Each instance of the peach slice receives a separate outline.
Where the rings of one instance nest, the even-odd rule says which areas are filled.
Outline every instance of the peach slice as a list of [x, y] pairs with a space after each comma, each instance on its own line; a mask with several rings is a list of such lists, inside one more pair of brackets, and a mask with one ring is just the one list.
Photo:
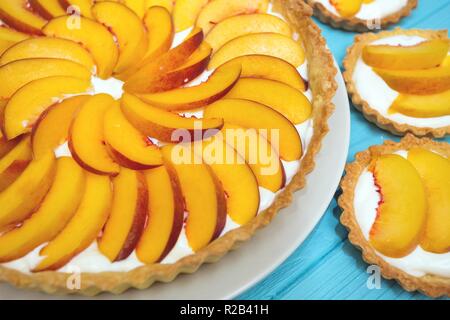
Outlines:
[[59, 1], [60, 0], [28, 0], [29, 3], [32, 9], [45, 19], [49, 20], [55, 17], [62, 16], [67, 14], [63, 7], [61, 5]]
[[100, 94], [91, 97], [82, 105], [76, 117], [71, 125], [68, 144], [73, 157], [80, 165], [87, 170], [97, 174], [114, 176], [118, 174], [120, 169], [118, 164], [113, 161], [108, 152], [107, 147], [104, 142], [104, 118], [106, 111], [116, 103], [114, 99], [110, 96], [105, 94]]
[[98, 240], [99, 249], [111, 262], [124, 260], [133, 252], [142, 234], [147, 216], [148, 204], [148, 193], [145, 176], [142, 172], [126, 169], [122, 169], [119, 175], [113, 181], [113, 197], [111, 209], [111, 213], [103, 231], [103, 236]]
[[76, 96], [64, 100], [61, 102], [53, 105], [44, 111], [34, 125], [31, 132], [31, 138], [33, 154], [34, 158], [39, 158], [47, 153], [52, 151], [66, 141], [67, 142], [70, 125], [73, 119], [80, 108], [89, 98], [89, 96]]
[[91, 86], [90, 81], [72, 77], [60, 76], [54, 76], [35, 80], [27, 84], [18, 90], [11, 98], [5, 107], [4, 114], [4, 128], [5, 136], [9, 139], [15, 138], [21, 134], [31, 131], [31, 127], [39, 117], [41, 113], [53, 104], [57, 100], [62, 99], [67, 95], [79, 94], [87, 91]]
[[177, 175], [174, 169], [169, 164], [150, 170], [145, 173], [149, 194], [149, 209], [147, 225], [136, 248], [136, 252], [138, 259], [144, 263], [149, 264], [156, 263], [162, 261], [173, 248], [177, 241], [183, 227], [184, 211], [184, 201]]
[[422, 118], [437, 117], [450, 115], [450, 90], [440, 93], [429, 95], [416, 95], [400, 94], [391, 106], [389, 110], [390, 113], [394, 113], [398, 112], [408, 116]]
[[49, 189], [53, 181], [56, 161], [53, 153], [49, 153], [39, 159], [32, 160], [23, 172], [9, 187], [0, 193], [0, 206], [2, 209], [0, 212], [0, 230], [5, 227], [22, 221], [30, 216], [35, 208], [39, 205]]
[[11, 28], [9, 28], [4, 25], [0, 26], [0, 39], [3, 40], [17, 43], [26, 39], [30, 38], [30, 35], [23, 33]]
[[42, 33], [41, 28], [45, 25], [47, 21], [43, 18], [35, 14], [27, 8], [29, 2], [25, 0], [2, 0], [0, 3], [0, 20], [4, 21], [8, 25], [19, 31], [30, 34], [37, 35], [41, 35]]
[[141, 170], [150, 169], [162, 165], [162, 156], [159, 148], [133, 126], [132, 126], [121, 112], [119, 103], [118, 102], [106, 112], [104, 120], [104, 136], [105, 142], [112, 157], [116, 162], [125, 167], [136, 170]]
[[312, 105], [303, 93], [281, 82], [272, 80], [251, 78], [241, 78], [226, 96], [226, 98], [243, 99], [251, 100], [268, 106], [281, 113], [293, 123], [297, 125], [307, 120], [312, 115]]
[[6, 51], [10, 48], [16, 44], [16, 42], [0, 39], [0, 56]]
[[121, 109], [126, 118], [141, 132], [145, 135], [152, 137], [164, 142], [178, 142], [180, 138], [185, 138], [181, 135], [186, 134], [193, 140], [199, 135], [201, 139], [208, 131], [220, 130], [223, 125], [223, 119], [208, 119], [186, 118], [174, 113], [169, 112], [147, 104], [135, 96], [125, 93], [122, 98], [121, 103]]
[[0, 159], [0, 192], [4, 190], [12, 184], [21, 174], [32, 159], [31, 146], [29, 137], [26, 137], [14, 148], [4, 157]]
[[65, 226], [69, 221], [75, 212], [81, 200], [85, 183], [85, 176], [83, 170], [70, 158], [61, 158], [57, 160], [56, 168], [56, 172], [53, 184], [45, 198], [39, 207], [30, 218], [24, 221], [22, 225], [0, 236], [0, 262], [6, 262], [21, 258], [40, 245], [53, 239]]
[[34, 58], [32, 59], [25, 59], [14, 61], [0, 67], [0, 81], [2, 82], [2, 86], [0, 86], [0, 99], [8, 99], [19, 89], [31, 81], [47, 77], [58, 76], [69, 76], [86, 80], [90, 80], [91, 76], [91, 72], [83, 66], [77, 63], [68, 60], [48, 58]]
[[73, 14], [75, 13], [80, 14], [85, 17], [88, 18], [93, 18], [91, 11], [91, 8], [93, 4], [93, 0], [59, 0], [60, 4], [69, 14]]
[[68, 24], [67, 17], [64, 16], [53, 19], [43, 28], [43, 32], [48, 36], [58, 37], [80, 43], [91, 53], [96, 63], [97, 69], [97, 73], [101, 78], [106, 79], [111, 76], [118, 60], [119, 51], [113, 36], [106, 27], [99, 23], [90, 19], [83, 17], [79, 17], [80, 21], [80, 24], [78, 28], [71, 27]]
[[450, 67], [438, 67], [434, 68], [419, 70], [393, 70], [374, 68], [374, 70], [392, 89], [402, 93], [419, 95], [423, 95], [439, 93], [450, 89]]
[[268, 8], [269, 0], [215, 0], [208, 3], [199, 13], [196, 24], [203, 29], [206, 34], [218, 23], [229, 17], [239, 15], [257, 13], [262, 13], [266, 12]]
[[146, 0], [120, 0], [120, 2], [121, 2], [131, 10], [141, 19], [144, 17], [146, 6]]
[[[212, 241], [219, 237], [226, 223], [226, 213], [227, 211], [224, 190], [209, 166], [205, 164], [194, 153], [192, 148], [181, 145], [167, 145], [162, 148], [163, 155], [166, 161], [170, 163], [174, 168], [178, 176], [188, 215], [186, 221], [185, 229], [189, 245], [195, 253], [206, 246]], [[182, 157], [187, 158], [185, 162], [180, 157], [180, 153]]]
[[18, 43], [6, 51], [0, 58], [0, 65], [4, 65], [10, 62], [23, 59], [36, 58], [54, 58], [70, 60], [84, 66], [89, 70], [94, 71], [94, 61], [90, 53], [79, 44], [75, 42], [68, 40], [56, 38], [41, 37], [39, 38], [31, 38]]
[[174, 5], [173, 16], [175, 28], [175, 31], [178, 32], [182, 31], [194, 25], [198, 15], [203, 7], [210, 1], [208, 0], [177, 0]]
[[377, 212], [377, 217], [370, 231], [370, 242], [376, 250], [389, 257], [398, 258], [405, 256], [412, 252], [418, 246], [425, 224], [427, 207], [425, 190], [419, 174], [411, 163], [399, 155], [390, 154], [380, 156], [370, 165], [369, 169], [374, 175], [375, 183], [379, 189], [381, 200]]
[[180, 88], [159, 93], [147, 94], [142, 94], [138, 97], [151, 104], [163, 108], [170, 111], [177, 111], [190, 110], [210, 104], [224, 97], [232, 88], [239, 79], [241, 72], [241, 65], [230, 65], [218, 69], [213, 73], [207, 81], [197, 86]]
[[360, 10], [363, 2], [362, 0], [330, 0], [331, 4], [335, 7], [339, 14], [343, 17], [352, 17], [356, 15]]
[[130, 9], [126, 6], [120, 3], [108, 2], [102, 2], [95, 4], [92, 8], [92, 12], [96, 20], [106, 26], [116, 37], [119, 49], [119, 57], [116, 65], [114, 69], [114, 73], [120, 73], [127, 69], [132, 65], [135, 64], [142, 59], [147, 49], [147, 36], [146, 31], [139, 17]]
[[238, 37], [228, 42], [214, 53], [209, 65], [209, 69], [214, 69], [230, 60], [240, 56], [255, 54], [265, 55], [277, 57], [290, 63], [295, 67], [302, 65], [305, 60], [305, 55], [304, 50], [300, 44], [289, 37], [276, 33], [258, 33], [254, 34], [250, 34]]
[[446, 67], [450, 66], [450, 55], [447, 55], [446, 57], [441, 64], [442, 67]]
[[113, 194], [109, 177], [87, 173], [86, 176], [85, 190], [78, 208], [72, 218], [62, 231], [45, 247], [40, 251], [40, 255], [44, 258], [33, 271], [34, 272], [57, 270], [67, 264], [71, 259], [91, 245], [98, 236], [109, 216], [112, 199]]
[[450, 235], [448, 231], [450, 230], [450, 160], [436, 153], [420, 148], [414, 148], [408, 151], [408, 159], [416, 169], [421, 177], [424, 185], [427, 198], [428, 209], [427, 211], [425, 231], [420, 242], [421, 247], [427, 251], [435, 253], [446, 253], [450, 251]]
[[258, 13], [254, 14], [250, 14], [234, 16], [224, 20], [215, 26], [209, 33], [204, 40], [210, 44], [214, 51], [216, 51], [221, 47], [231, 40], [247, 34], [262, 33], [278, 33], [289, 37], [292, 35], [292, 31], [289, 25], [282, 19], [276, 16], [264, 13]]
[[20, 142], [22, 137], [19, 137], [15, 139], [9, 140], [6, 139], [0, 131], [0, 159], [2, 158], [10, 151]]
[[447, 55], [449, 50], [449, 41], [446, 39], [435, 39], [433, 40], [426, 41], [414, 46], [400, 46], [378, 45], [368, 45], [363, 48], [362, 56], [365, 63], [373, 67], [385, 69], [406, 70], [426, 69], [435, 67], [440, 65]]
[[147, 9], [153, 7], [160, 7], [165, 8], [171, 14], [174, 8], [175, 0], [147, 0], [145, 5]]
[[288, 161], [292, 161], [300, 159], [303, 153], [301, 139], [294, 125], [284, 116], [273, 109], [259, 103], [247, 100], [235, 99], [222, 99], [206, 107], [204, 114], [204, 118], [222, 118], [226, 122], [247, 128], [253, 128], [267, 131], [264, 135], [270, 142], [282, 159]]

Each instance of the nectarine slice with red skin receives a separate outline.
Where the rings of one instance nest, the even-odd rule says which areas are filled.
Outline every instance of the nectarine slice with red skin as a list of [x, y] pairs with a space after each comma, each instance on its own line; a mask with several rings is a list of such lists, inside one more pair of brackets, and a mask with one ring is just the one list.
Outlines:
[[102, 229], [109, 216], [112, 198], [112, 191], [110, 177], [101, 176], [90, 173], [86, 173], [86, 180], [84, 192], [80, 204], [72, 218], [61, 232], [46, 246], [40, 252], [40, 256], [45, 257], [32, 272], [51, 271], [56, 271], [68, 263], [74, 257], [87, 248], [95, 241]]
[[215, 52], [221, 47], [231, 40], [247, 34], [260, 33], [278, 33], [289, 37], [292, 35], [292, 31], [289, 25], [282, 19], [276, 16], [264, 13], [256, 13], [254, 14], [249, 14], [233, 16], [224, 20], [218, 24], [210, 31], [205, 39], [206, 42], [211, 45], [211, 46]]
[[162, 156], [159, 148], [155, 145], [144, 135], [135, 128], [126, 118], [121, 111], [118, 101], [106, 113], [104, 119], [104, 140], [113, 159], [122, 166], [135, 170], [144, 170], [153, 168], [162, 165]]
[[111, 157], [104, 142], [104, 118], [106, 111], [116, 103], [114, 99], [110, 96], [105, 94], [100, 94], [91, 97], [82, 105], [76, 117], [73, 121], [70, 127], [68, 145], [74, 159], [85, 169], [96, 174], [116, 176], [120, 170], [119, 166]]
[[[303, 154], [302, 147], [302, 143], [298, 132], [293, 124], [281, 114], [269, 107], [253, 101], [238, 99], [222, 99], [206, 107], [204, 113], [204, 118], [220, 118], [224, 119], [225, 123], [229, 123], [247, 128], [252, 128], [259, 129], [261, 134], [266, 129], [266, 137], [283, 160], [290, 161], [299, 160]], [[280, 141], [273, 141], [274, 138]]]
[[364, 47], [362, 53], [362, 57], [365, 63], [372, 67], [384, 69], [405, 70], [427, 69], [439, 66], [448, 54], [449, 48], [449, 43], [448, 39], [435, 39], [420, 43], [414, 46], [400, 46], [378, 45], [369, 45]]
[[249, 34], [238, 37], [228, 42], [215, 52], [209, 64], [209, 69], [214, 69], [230, 60], [240, 56], [256, 54], [272, 56], [277, 57], [288, 62], [297, 68], [305, 62], [305, 53], [300, 43], [295, 41], [291, 38], [277, 33], [256, 33], [254, 34]]
[[420, 244], [423, 249], [429, 252], [440, 254], [446, 253], [450, 251], [450, 235], [448, 231], [450, 230], [450, 160], [432, 151], [421, 148], [414, 148], [409, 150], [408, 155], [408, 159], [418, 171], [424, 185], [427, 198], [427, 209], [425, 230], [421, 239]]
[[4, 131], [5, 135], [9, 140], [27, 132], [30, 132], [32, 127], [41, 114], [57, 100], [63, 99], [66, 95], [72, 95], [84, 93], [90, 89], [91, 85], [90, 81], [72, 77], [62, 76], [54, 76], [35, 80], [25, 85], [16, 92], [7, 103], [4, 110]]
[[0, 193], [0, 206], [2, 209], [0, 213], [0, 229], [13, 224], [18, 223], [29, 217], [40, 203], [47, 193], [53, 181], [55, 169], [56, 160], [53, 153], [49, 153], [39, 159], [33, 159], [20, 176], [6, 189]]
[[224, 123], [222, 119], [205, 119], [189, 118], [183, 117], [175, 113], [172, 113], [150, 105], [144, 102], [137, 97], [130, 94], [125, 93], [121, 100], [121, 110], [130, 123], [146, 136], [152, 137], [164, 142], [179, 142], [177, 132], [177, 130], [180, 134], [187, 133], [192, 140], [197, 139], [197, 135], [202, 139], [207, 132], [221, 129]]
[[440, 117], [450, 115], [450, 89], [441, 93], [426, 95], [416, 95], [400, 94], [392, 104], [389, 110], [390, 113], [400, 113], [411, 117], [422, 118]]
[[6, 23], [6, 24], [15, 29], [22, 32], [34, 35], [42, 35], [41, 28], [46, 24], [47, 20], [34, 13], [26, 7], [28, 4], [26, 0], [2, 0], [0, 3], [0, 19]]
[[370, 231], [370, 242], [376, 250], [386, 256], [394, 258], [400, 258], [405, 256], [412, 252], [418, 245], [423, 232], [426, 220], [427, 204], [425, 190], [424, 186], [418, 172], [410, 162], [401, 156], [394, 154], [388, 154], [379, 157], [373, 161], [369, 168], [373, 175], [381, 197], [380, 203], [377, 209], [377, 215], [374, 223]]
[[[220, 236], [226, 222], [226, 215], [227, 211], [224, 191], [220, 183], [210, 167], [204, 163], [202, 163], [202, 159], [195, 155], [193, 149], [180, 144], [178, 145], [167, 145], [162, 148], [163, 156], [174, 168], [179, 179], [182, 192], [185, 202], [185, 206], [188, 213], [185, 225], [186, 234], [189, 245], [195, 253]], [[179, 157], [179, 153], [183, 153], [189, 159], [185, 164]]]
[[67, 14], [63, 7], [61, 5], [59, 1], [60, 0], [28, 0], [29, 3], [32, 9], [45, 19], [49, 20], [55, 17], [61, 16]]
[[[76, 9], [76, 12], [84, 17], [89, 18], [93, 18], [91, 11], [91, 7], [92, 7], [94, 1], [90, 0], [59, 0], [60, 4], [69, 14], [73, 14]], [[68, 10], [70, 9], [74, 10], [72, 11]]]
[[197, 18], [201, 10], [210, 0], [176, 0], [173, 11], [173, 17], [175, 29], [176, 33], [182, 31], [191, 27], [195, 24]]
[[184, 201], [178, 177], [173, 167], [168, 162], [166, 165], [161, 167], [146, 171], [145, 175], [147, 183], [149, 195], [149, 199], [148, 218], [146, 227], [136, 248], [136, 253], [139, 260], [146, 264], [150, 264], [160, 262], [167, 256], [176, 244], [183, 227], [184, 213]]
[[281, 82], [266, 79], [248, 78], [241, 78], [224, 98], [237, 99], [242, 99], [251, 100], [268, 106], [281, 113], [295, 125], [300, 124], [310, 118], [312, 113], [312, 106], [307, 97], [301, 92]]
[[239, 79], [241, 72], [241, 65], [230, 65], [218, 69], [211, 75], [207, 81], [197, 86], [180, 88], [159, 93], [147, 94], [139, 94], [139, 97], [144, 101], [155, 106], [162, 108], [169, 111], [183, 111], [190, 110], [205, 106], [224, 97], [233, 87]]
[[147, 218], [148, 204], [148, 192], [145, 177], [142, 172], [126, 169], [122, 169], [119, 175], [113, 181], [113, 198], [111, 208], [111, 213], [103, 231], [102, 237], [98, 240], [99, 249], [111, 262], [120, 261], [126, 259], [134, 250], [141, 236]]
[[81, 200], [85, 184], [85, 175], [82, 169], [70, 158], [65, 157], [57, 160], [55, 178], [53, 184], [45, 198], [39, 207], [30, 218], [24, 221], [22, 225], [0, 236], [0, 262], [7, 262], [21, 258], [33, 250], [40, 245], [53, 239], [65, 226], [69, 221], [75, 212]]
[[32, 159], [32, 155], [31, 148], [30, 139], [28, 136], [23, 138], [21, 142], [14, 148], [4, 157], [0, 159], [0, 192], [4, 190], [12, 184], [20, 175]]
[[69, 129], [73, 119], [82, 105], [89, 99], [89, 96], [84, 95], [80, 96], [75, 96], [64, 100], [59, 103], [53, 105], [45, 110], [40, 116], [34, 125], [31, 132], [31, 139], [33, 154], [34, 158], [39, 158], [49, 152], [53, 152], [56, 148], [68, 140]]
[[355, 16], [360, 10], [363, 2], [362, 0], [330, 0], [330, 2], [336, 9], [341, 16], [347, 18]]

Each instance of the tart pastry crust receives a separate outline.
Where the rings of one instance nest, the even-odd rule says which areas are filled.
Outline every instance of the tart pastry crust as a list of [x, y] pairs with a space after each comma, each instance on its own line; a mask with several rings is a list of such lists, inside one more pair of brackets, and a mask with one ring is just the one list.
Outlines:
[[384, 154], [389, 154], [401, 150], [409, 149], [413, 147], [419, 147], [435, 151], [450, 158], [450, 144], [443, 142], [437, 142], [427, 138], [418, 138], [408, 133], [399, 143], [391, 141], [385, 141], [383, 145], [373, 146], [366, 150], [357, 154], [353, 163], [347, 165], [346, 170], [346, 174], [341, 183], [342, 195], [339, 199], [339, 205], [342, 209], [341, 222], [349, 231], [349, 241], [362, 251], [363, 260], [369, 264], [373, 264], [378, 265], [384, 278], [389, 279], [394, 279], [406, 290], [411, 292], [417, 290], [431, 297], [450, 296], [450, 278], [448, 278], [432, 275], [426, 275], [422, 277], [415, 277], [389, 264], [377, 254], [375, 250], [365, 238], [357, 221], [354, 210], [354, 191], [360, 176], [363, 171], [369, 164], [372, 159]]
[[378, 33], [367, 33], [355, 36], [355, 43], [347, 49], [347, 54], [343, 62], [343, 65], [345, 70], [343, 74], [347, 89], [354, 106], [363, 113], [364, 117], [370, 122], [375, 124], [382, 129], [391, 132], [392, 134], [402, 136], [409, 132], [417, 136], [428, 136], [438, 138], [444, 137], [446, 135], [450, 134], [450, 125], [439, 128], [421, 127], [404, 124], [399, 123], [385, 117], [379, 112], [371, 107], [359, 94], [354, 83], [353, 78], [354, 69], [359, 58], [361, 57], [363, 48], [367, 45], [375, 41], [380, 39], [399, 35], [418, 36], [431, 40], [434, 39], [447, 39], [448, 35], [447, 30], [416, 30], [418, 29], [406, 30], [398, 28], [391, 31], [385, 31]]
[[333, 59], [326, 46], [325, 40], [321, 35], [320, 29], [316, 26], [311, 18], [312, 9], [300, 0], [273, 0], [274, 9], [285, 16], [295, 31], [299, 33], [303, 41], [309, 68], [309, 83], [313, 93], [313, 107], [314, 133], [307, 152], [302, 161], [300, 169], [291, 182], [277, 197], [273, 204], [247, 224], [226, 234], [195, 254], [186, 257], [173, 264], [156, 264], [143, 266], [129, 272], [81, 273], [81, 290], [68, 290], [66, 283], [70, 275], [57, 272], [46, 272], [34, 274], [25, 274], [18, 271], [0, 266], [0, 281], [6, 281], [17, 287], [38, 290], [53, 294], [79, 294], [91, 296], [104, 292], [119, 294], [130, 288], [145, 289], [157, 281], [166, 282], [172, 281], [181, 273], [193, 273], [204, 263], [212, 263], [221, 259], [228, 251], [238, 248], [240, 244], [250, 239], [257, 230], [268, 225], [278, 212], [291, 203], [294, 192], [305, 187], [305, 176], [313, 170], [315, 165], [314, 158], [321, 148], [321, 142], [329, 130], [327, 122], [334, 110], [334, 106], [331, 102], [337, 88], [335, 80], [336, 70]]
[[[314, 15], [321, 21], [332, 26], [332, 27], [350, 31], [361, 32], [373, 31], [376, 28], [368, 26], [371, 21], [361, 19], [354, 17], [346, 18], [336, 15], [328, 10], [320, 3], [313, 0], [305, 0], [314, 10]], [[391, 25], [398, 23], [403, 18], [410, 15], [411, 11], [416, 8], [418, 4], [418, 0], [408, 0], [408, 4], [400, 10], [381, 19], [379, 28], [384, 29]]]

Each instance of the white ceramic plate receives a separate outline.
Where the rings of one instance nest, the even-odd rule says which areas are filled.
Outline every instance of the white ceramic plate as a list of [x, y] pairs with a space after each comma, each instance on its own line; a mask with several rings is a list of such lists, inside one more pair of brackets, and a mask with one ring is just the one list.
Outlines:
[[[98, 296], [96, 299], [230, 299], [240, 294], [264, 278], [292, 254], [295, 249], [303, 242], [317, 224], [327, 208], [338, 186], [345, 164], [348, 152], [350, 133], [350, 120], [349, 101], [342, 76], [339, 72], [336, 79], [339, 86], [334, 102], [336, 106], [336, 110], [329, 122], [331, 131], [325, 138], [321, 151], [316, 158], [316, 168], [307, 178], [307, 187], [297, 193], [291, 206], [281, 212], [268, 227], [258, 232], [253, 239], [243, 244], [238, 250], [228, 253], [220, 262], [202, 266], [195, 274], [179, 276], [174, 282], [167, 284], [158, 283], [145, 291], [131, 290], [120, 296], [105, 294]], [[40, 293], [15, 289], [6, 284], [0, 284], [0, 300], [13, 299], [50, 299], [59, 298]], [[82, 299], [82, 297], [73, 296], [69, 299]]]

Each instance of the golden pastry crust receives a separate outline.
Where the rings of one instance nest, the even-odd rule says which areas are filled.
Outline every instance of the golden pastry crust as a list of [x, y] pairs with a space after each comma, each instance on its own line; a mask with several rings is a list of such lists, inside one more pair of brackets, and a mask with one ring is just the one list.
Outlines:
[[371, 160], [383, 154], [390, 154], [399, 150], [407, 150], [413, 147], [420, 147], [437, 152], [450, 158], [450, 144], [443, 142], [436, 142], [427, 138], [418, 138], [408, 133], [399, 143], [391, 141], [385, 141], [384, 145], [372, 146], [367, 150], [357, 154], [354, 162], [346, 166], [346, 174], [341, 183], [342, 195], [339, 199], [339, 205], [342, 209], [341, 222], [349, 231], [349, 241], [362, 251], [362, 255], [365, 262], [377, 265], [381, 268], [381, 272], [384, 278], [389, 279], [395, 279], [406, 291], [419, 291], [431, 297], [450, 296], [450, 278], [446, 278], [433, 275], [428, 275], [421, 277], [412, 276], [388, 263], [376, 253], [376, 251], [365, 238], [356, 219], [354, 208], [354, 191], [360, 176], [364, 169], [367, 168]]
[[[321, 21], [332, 26], [332, 27], [350, 31], [361, 32], [373, 31], [375, 28], [368, 26], [374, 21], [358, 19], [354, 17], [346, 18], [336, 15], [328, 10], [320, 3], [314, 0], [305, 0], [314, 10], [314, 15]], [[403, 18], [410, 15], [411, 11], [417, 7], [418, 0], [408, 0], [408, 4], [400, 10], [379, 20], [379, 26], [382, 30], [386, 28], [390, 25], [398, 23]]]
[[397, 28], [391, 31], [385, 31], [378, 33], [368, 33], [356, 36], [354, 44], [347, 49], [347, 54], [344, 60], [343, 65], [345, 70], [343, 74], [346, 84], [348, 92], [352, 100], [354, 106], [363, 113], [364, 117], [370, 122], [375, 124], [382, 129], [391, 132], [392, 134], [402, 136], [409, 132], [417, 136], [426, 136], [438, 138], [443, 137], [450, 133], [450, 125], [440, 128], [420, 127], [398, 123], [385, 117], [379, 112], [371, 107], [359, 94], [354, 83], [353, 78], [354, 69], [359, 58], [361, 57], [363, 48], [367, 45], [379, 39], [400, 35], [419, 36], [428, 39], [447, 39], [448, 35], [446, 30], [435, 31], [429, 30], [405, 30]]
[[157, 281], [166, 282], [172, 281], [181, 273], [193, 273], [204, 263], [216, 262], [229, 251], [238, 248], [240, 244], [250, 239], [257, 230], [269, 224], [278, 212], [291, 203], [294, 192], [305, 187], [305, 176], [314, 169], [314, 159], [321, 147], [321, 142], [329, 130], [327, 122], [334, 110], [332, 102], [337, 86], [335, 79], [336, 71], [333, 58], [328, 49], [319, 29], [311, 20], [312, 10], [300, 0], [273, 0], [274, 9], [284, 15], [302, 38], [309, 66], [309, 80], [313, 95], [313, 105], [314, 133], [307, 152], [302, 161], [300, 169], [291, 182], [277, 197], [273, 204], [266, 210], [253, 219], [250, 223], [226, 234], [195, 254], [184, 258], [173, 264], [156, 264], [143, 266], [129, 272], [107, 272], [94, 274], [88, 273], [81, 274], [81, 289], [74, 291], [68, 289], [66, 285], [69, 275], [56, 272], [46, 272], [34, 274], [26, 274], [0, 266], [0, 281], [6, 281], [20, 288], [34, 289], [53, 294], [79, 294], [91, 296], [104, 292], [119, 294], [130, 288], [145, 289]]

